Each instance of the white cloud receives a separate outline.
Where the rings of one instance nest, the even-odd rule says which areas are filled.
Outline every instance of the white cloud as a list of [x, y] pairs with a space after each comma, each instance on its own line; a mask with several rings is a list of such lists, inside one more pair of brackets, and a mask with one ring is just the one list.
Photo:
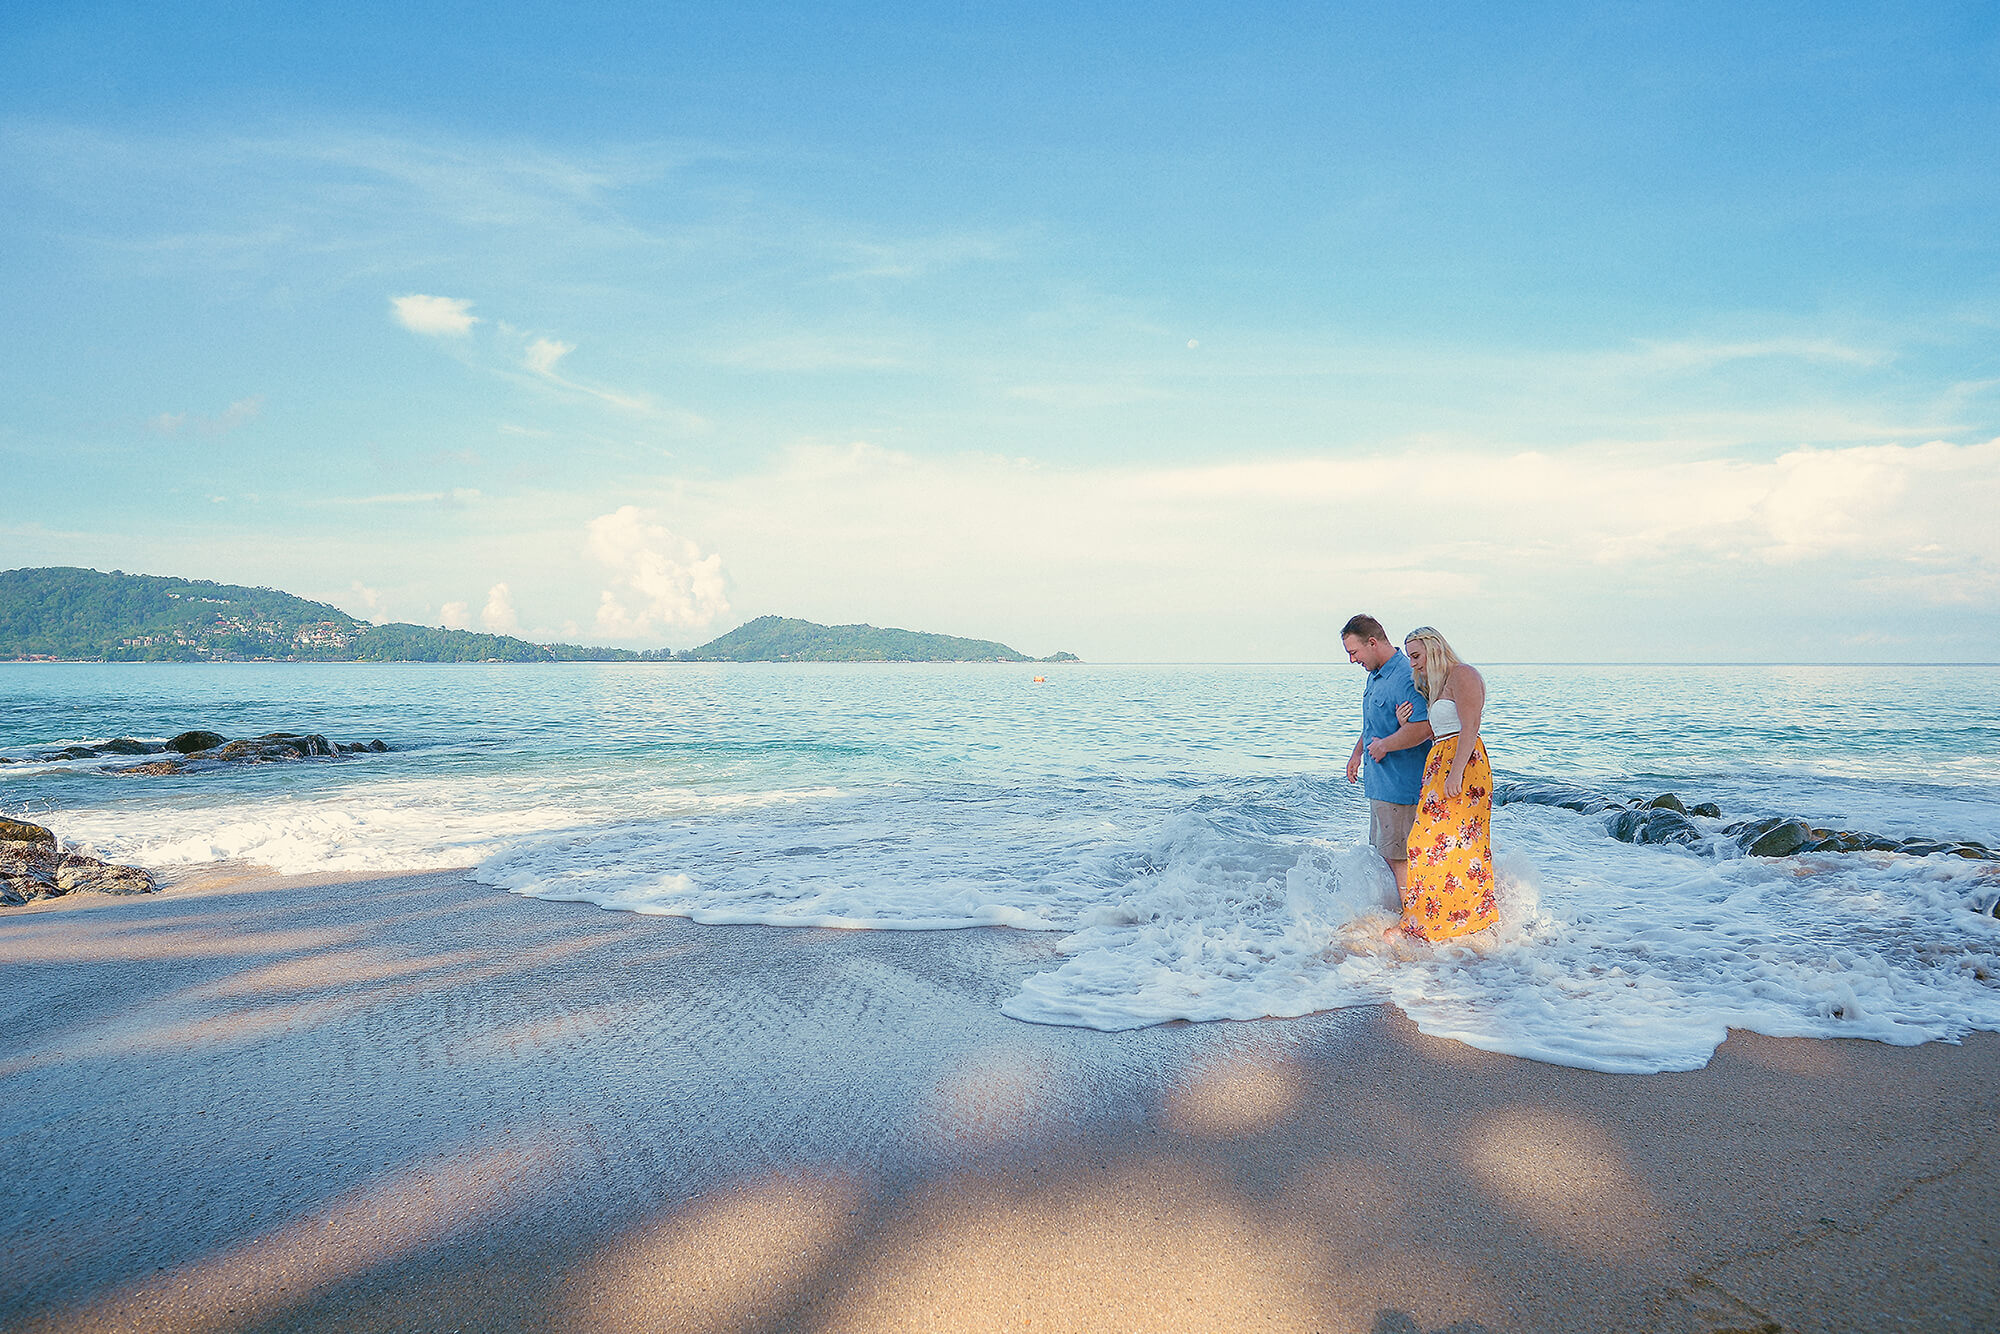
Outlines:
[[1860, 366], [1875, 366], [1888, 358], [1882, 353], [1821, 338], [1776, 337], [1732, 342], [1689, 340], [1640, 342], [1641, 361], [1647, 368], [1668, 371], [1704, 369], [1736, 361], [1778, 359]]
[[792, 371], [869, 370], [902, 368], [908, 364], [909, 352], [891, 343], [859, 337], [835, 335], [795, 334], [740, 344], [712, 354], [710, 359], [718, 364], [756, 371]]
[[[865, 444], [795, 448], [770, 470], [732, 480], [677, 483], [676, 513], [730, 550], [732, 583], [755, 608], [827, 621], [865, 620], [1005, 639], [1024, 649], [1154, 657], [1314, 658], [1329, 652], [1322, 621], [1358, 608], [1472, 629], [1481, 652], [1544, 660], [1626, 656], [1807, 659], [1841, 655], [1843, 638], [1894, 622], [1958, 643], [1954, 656], [1990, 656], [2000, 642], [1971, 615], [1983, 609], [2000, 625], [2000, 557], [1990, 542], [1991, 514], [2000, 511], [2000, 440], [1979, 444], [1870, 445], [1795, 450], [1762, 458], [1712, 458], [1670, 445], [1493, 453], [1444, 447], [1355, 456], [1269, 459], [1186, 467], [1024, 468], [1011, 459], [915, 457]], [[604, 625], [627, 613], [616, 595], [605, 600]]]
[[519, 631], [519, 621], [508, 584], [501, 582], [493, 585], [489, 591], [486, 603], [481, 613], [481, 622], [488, 631], [495, 634], [512, 635]]
[[326, 497], [323, 503], [342, 506], [435, 504], [445, 508], [457, 508], [483, 499], [483, 494], [478, 488], [454, 488], [448, 491], [386, 493], [361, 497]]
[[[630, 639], [650, 634], [705, 627], [729, 611], [719, 554], [702, 555], [696, 543], [676, 536], [652, 520], [654, 515], [628, 504], [587, 524], [587, 553], [613, 571], [613, 587], [602, 590], [596, 616], [598, 633], [614, 639]], [[638, 610], [629, 609], [625, 597], [635, 598]]]
[[387, 607], [381, 592], [357, 579], [353, 581], [348, 593], [339, 598], [338, 604], [352, 615], [379, 623], [387, 619]]
[[473, 625], [469, 604], [462, 601], [445, 603], [441, 610], [441, 623], [444, 629], [469, 630]]
[[470, 300], [420, 294], [411, 294], [390, 298], [395, 318], [405, 327], [415, 332], [432, 336], [464, 336], [480, 318], [469, 314]]
[[542, 375], [551, 375], [562, 358], [575, 350], [575, 345], [539, 336], [528, 347], [522, 363], [528, 369]]
[[148, 428], [160, 434], [172, 436], [187, 430], [210, 436], [223, 435], [254, 419], [261, 412], [262, 396], [251, 396], [233, 402], [221, 413], [212, 417], [194, 415], [186, 412], [176, 413], [162, 412], [147, 420]]

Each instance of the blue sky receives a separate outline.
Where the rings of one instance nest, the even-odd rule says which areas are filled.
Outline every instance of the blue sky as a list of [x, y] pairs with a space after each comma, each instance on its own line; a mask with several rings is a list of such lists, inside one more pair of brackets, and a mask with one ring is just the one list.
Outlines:
[[653, 14], [516, 8], [26, 5], [0, 18], [0, 455], [12, 483], [0, 519], [0, 566], [78, 564], [280, 586], [366, 615], [595, 642], [687, 646], [764, 612], [968, 633], [1098, 659], [1324, 660], [1349, 610], [1440, 625], [1473, 659], [1986, 660], [2000, 659], [2000, 263], [2000, 19], [1991, 5], [993, 8], [715, 6]]

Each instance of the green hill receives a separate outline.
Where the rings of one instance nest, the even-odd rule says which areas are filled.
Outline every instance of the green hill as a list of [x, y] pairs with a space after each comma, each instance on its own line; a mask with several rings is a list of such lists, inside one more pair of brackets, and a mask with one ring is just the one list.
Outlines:
[[404, 624], [372, 625], [333, 608], [279, 591], [175, 578], [58, 567], [0, 571], [0, 658], [40, 657], [105, 661], [207, 661], [253, 659], [324, 661], [540, 662], [582, 660], [633, 660], [645, 656], [628, 650], [534, 644], [517, 638]]
[[[764, 615], [708, 643], [676, 656], [693, 661], [943, 662], [1031, 662], [1037, 660], [1001, 643], [861, 624], [828, 626], [793, 618]], [[1073, 655], [1059, 654], [1047, 661], [1074, 661]]]
[[[866, 625], [829, 626], [777, 616], [760, 617], [696, 649], [676, 653], [533, 643], [518, 638], [397, 623], [373, 625], [326, 605], [272, 589], [69, 567], [0, 570], [0, 659], [44, 658], [97, 661], [220, 661], [243, 660], [426, 662], [678, 661], [1038, 662], [1001, 643]], [[1059, 653], [1040, 662], [1078, 661], [1072, 654]]]

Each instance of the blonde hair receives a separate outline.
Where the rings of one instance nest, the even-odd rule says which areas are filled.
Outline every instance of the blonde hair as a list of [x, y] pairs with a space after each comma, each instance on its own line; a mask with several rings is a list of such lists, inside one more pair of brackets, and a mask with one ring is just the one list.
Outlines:
[[1411, 630], [1405, 637], [1404, 644], [1421, 643], [1426, 651], [1426, 663], [1416, 683], [1427, 701], [1435, 701], [1443, 692], [1450, 669], [1454, 666], [1463, 665], [1463, 660], [1456, 655], [1439, 631], [1428, 625]]

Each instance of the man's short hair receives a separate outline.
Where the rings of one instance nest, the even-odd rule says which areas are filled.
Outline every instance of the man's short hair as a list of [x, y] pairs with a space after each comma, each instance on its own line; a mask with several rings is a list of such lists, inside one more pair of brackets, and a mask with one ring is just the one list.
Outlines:
[[1379, 620], [1366, 614], [1356, 614], [1347, 621], [1341, 632], [1342, 639], [1353, 636], [1365, 642], [1372, 640], [1388, 643], [1388, 637], [1384, 628]]

